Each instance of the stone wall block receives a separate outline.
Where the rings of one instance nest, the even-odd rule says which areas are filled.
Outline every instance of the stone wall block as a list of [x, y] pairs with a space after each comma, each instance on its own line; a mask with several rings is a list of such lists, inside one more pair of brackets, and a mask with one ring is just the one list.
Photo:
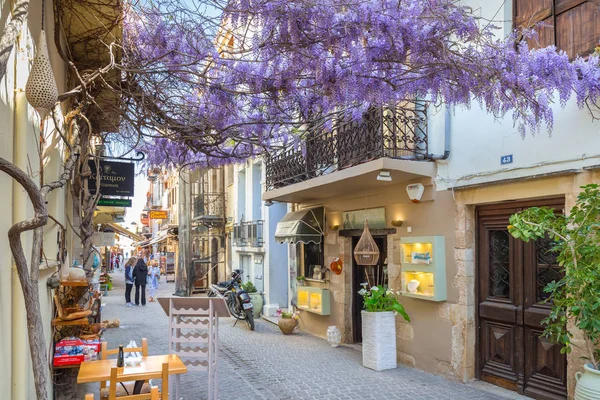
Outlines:
[[398, 363], [399, 363], [413, 367], [417, 366], [416, 365], [416, 362], [415, 357], [407, 353], [401, 351], [397, 351], [397, 359]]
[[463, 249], [455, 248], [454, 254], [455, 258], [455, 260], [460, 261], [469, 261], [474, 262], [474, 249], [472, 248], [465, 248]]
[[396, 324], [396, 335], [399, 339], [412, 341], [413, 339], [414, 341], [414, 330], [413, 326], [407, 323], [401, 322], [397, 319]]

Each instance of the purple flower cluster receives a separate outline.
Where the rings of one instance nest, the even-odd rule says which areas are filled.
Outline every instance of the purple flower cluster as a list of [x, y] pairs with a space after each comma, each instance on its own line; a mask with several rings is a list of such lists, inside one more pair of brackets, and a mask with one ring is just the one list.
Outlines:
[[[282, 144], [306, 123], [340, 114], [347, 118], [360, 118], [367, 109], [417, 98], [469, 108], [474, 102], [495, 116], [511, 115], [521, 134], [538, 132], [542, 126], [552, 129], [554, 119], [552, 105], [557, 102], [563, 107], [573, 96], [580, 107], [598, 102], [600, 93], [600, 57], [595, 55], [570, 61], [565, 53], [554, 48], [530, 49], [524, 39], [517, 44], [517, 32], [506, 38], [498, 38], [498, 29], [490, 24], [480, 24], [470, 9], [450, 0], [379, 0], [356, 2], [345, 0], [232, 0], [222, 5], [223, 13], [209, 18], [208, 13], [193, 13], [189, 10], [219, 9], [220, 2], [169, 2], [164, 0], [154, 7], [131, 10], [125, 29], [124, 64], [143, 96], [134, 99], [139, 115], [131, 119], [153, 132], [143, 146], [153, 164], [171, 163], [175, 164], [196, 163], [213, 165], [252, 156]], [[186, 9], [181, 4], [195, 5]], [[532, 39], [535, 33], [525, 32]]]

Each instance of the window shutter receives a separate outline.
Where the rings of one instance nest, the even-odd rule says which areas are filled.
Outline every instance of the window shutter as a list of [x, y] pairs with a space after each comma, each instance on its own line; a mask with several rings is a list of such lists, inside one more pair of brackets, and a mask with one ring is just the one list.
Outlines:
[[571, 60], [578, 56], [585, 56], [591, 53], [600, 39], [600, 0], [514, 0], [514, 26], [518, 29], [532, 28], [541, 21], [545, 26], [538, 28], [539, 40], [531, 40], [527, 42], [531, 48], [538, 48], [556, 44], [557, 48], [566, 52]]
[[571, 59], [575, 58], [577, 55], [582, 56], [588, 55], [592, 52], [600, 37], [600, 4], [596, 1], [568, 0], [556, 0], [556, 34], [557, 47], [565, 51]]

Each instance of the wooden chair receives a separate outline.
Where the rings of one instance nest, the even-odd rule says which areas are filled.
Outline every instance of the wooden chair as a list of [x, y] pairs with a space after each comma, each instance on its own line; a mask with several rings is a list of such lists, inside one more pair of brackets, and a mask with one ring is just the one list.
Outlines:
[[[151, 386], [150, 399], [151, 400], [161, 400], [160, 398], [160, 394], [159, 390], [157, 386], [153, 386], [152, 388]], [[94, 400], [94, 395], [92, 394], [86, 394], [84, 400]]]
[[[132, 378], [125, 376], [119, 377], [118, 372], [119, 368], [115, 367], [111, 368], [111, 376], [110, 380], [108, 400], [168, 400], [169, 372], [169, 365], [168, 362], [162, 364], [162, 371], [157, 373], [148, 374], [143, 377], [145, 380], [154, 379], [162, 379], [162, 391], [158, 392], [158, 387], [152, 387], [149, 392], [135, 395], [132, 394], [120, 396], [117, 395], [117, 388], [121, 387], [120, 383]], [[132, 391], [127, 390], [131, 393]]]
[[[141, 347], [129, 348], [124, 348], [124, 353], [135, 352], [141, 352], [143, 357], [148, 356], [148, 346], [146, 338], [142, 338], [142, 343]], [[101, 359], [103, 360], [108, 359], [108, 356], [118, 355], [119, 348], [115, 349], [108, 350], [106, 342], [101, 342]], [[100, 398], [104, 399], [108, 397], [107, 382], [101, 382], [100, 387]], [[150, 389], [149, 385], [145, 385], [145, 386], [142, 390], [145, 392], [149, 393]]]

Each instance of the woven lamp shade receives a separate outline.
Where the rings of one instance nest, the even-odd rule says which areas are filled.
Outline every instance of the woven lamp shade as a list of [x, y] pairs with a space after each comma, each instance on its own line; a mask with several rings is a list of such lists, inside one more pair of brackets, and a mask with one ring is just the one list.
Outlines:
[[38, 45], [37, 45], [35, 58], [26, 84], [25, 91], [26, 97], [28, 101], [38, 113], [42, 119], [51, 111], [58, 99], [58, 91], [56, 82], [50, 62], [46, 39], [45, 32], [41, 29]]
[[355, 248], [354, 253], [355, 260], [358, 265], [368, 266], [372, 266], [377, 265], [379, 258], [380, 254], [379, 249], [372, 236], [368, 227], [368, 221], [365, 221], [364, 225], [364, 229], [362, 234]]

